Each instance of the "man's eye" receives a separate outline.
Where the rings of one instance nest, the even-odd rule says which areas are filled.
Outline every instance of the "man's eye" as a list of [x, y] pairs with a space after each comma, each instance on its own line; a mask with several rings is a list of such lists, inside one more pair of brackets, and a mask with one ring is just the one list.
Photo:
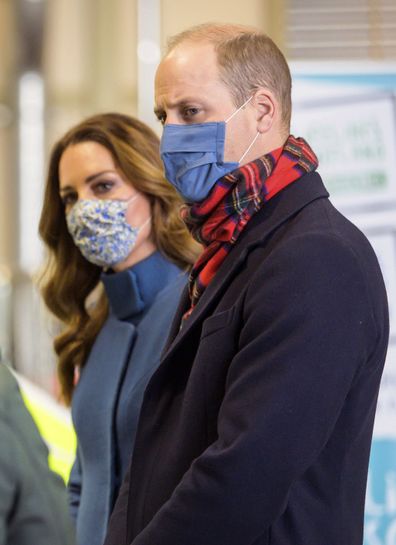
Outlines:
[[157, 114], [157, 118], [159, 122], [163, 125], [165, 124], [166, 118], [166, 114], [164, 113], [160, 114]]
[[190, 107], [192, 108], [186, 108], [183, 113], [184, 117], [186, 118], [190, 118], [198, 114], [199, 113], [199, 109], [194, 107]]

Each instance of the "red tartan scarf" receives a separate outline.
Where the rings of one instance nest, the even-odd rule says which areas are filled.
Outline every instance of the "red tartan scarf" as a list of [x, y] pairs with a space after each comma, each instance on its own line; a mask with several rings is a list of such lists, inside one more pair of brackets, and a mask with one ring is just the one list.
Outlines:
[[291, 135], [283, 146], [239, 168], [219, 179], [207, 198], [203, 202], [185, 207], [182, 213], [183, 218], [193, 237], [204, 246], [204, 250], [194, 265], [189, 278], [189, 286], [191, 307], [184, 317], [188, 317], [196, 305], [200, 297], [215, 275], [218, 269], [252, 216], [269, 200], [280, 191], [303, 175], [316, 169], [318, 165], [318, 161], [314, 153], [305, 140]]

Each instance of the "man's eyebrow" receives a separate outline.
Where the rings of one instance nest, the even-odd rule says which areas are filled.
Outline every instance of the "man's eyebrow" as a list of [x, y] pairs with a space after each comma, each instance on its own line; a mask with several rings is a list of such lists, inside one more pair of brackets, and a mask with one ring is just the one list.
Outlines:
[[[167, 105], [167, 109], [169, 110], [179, 108], [188, 105], [194, 104], [198, 102], [197, 98], [191, 98], [187, 97], [172, 103], [168, 103]], [[154, 107], [154, 112], [157, 117], [161, 116], [160, 115], [165, 113], [165, 108], [158, 106]]]
[[162, 114], [164, 114], [165, 113], [163, 108], [157, 107], [154, 108], [154, 113], [158, 119], [159, 118], [160, 118]]

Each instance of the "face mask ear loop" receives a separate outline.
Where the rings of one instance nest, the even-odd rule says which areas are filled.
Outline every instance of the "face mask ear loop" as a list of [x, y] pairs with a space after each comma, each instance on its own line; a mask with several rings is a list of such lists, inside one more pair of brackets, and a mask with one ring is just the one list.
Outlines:
[[239, 161], [240, 164], [242, 161], [250, 150], [256, 141], [261, 132], [257, 131], [257, 133], [253, 140], [246, 150], [242, 156]]
[[128, 205], [129, 207], [129, 204], [135, 200], [139, 196], [139, 192], [135, 193], [137, 194], [131, 196], [129, 199], [121, 200], [121, 202], [126, 202]]
[[141, 230], [147, 225], [151, 222], [152, 216], [150, 215], [145, 222], [141, 225], [139, 229]]
[[143, 223], [143, 224], [137, 227], [133, 226], [130, 226], [134, 229], [138, 229], [140, 233], [146, 226], [147, 225], [151, 222], [152, 218], [151, 214]]
[[243, 104], [228, 117], [225, 121], [225, 123], [227, 123], [242, 109], [248, 104], [253, 97], [254, 96], [250, 96]]

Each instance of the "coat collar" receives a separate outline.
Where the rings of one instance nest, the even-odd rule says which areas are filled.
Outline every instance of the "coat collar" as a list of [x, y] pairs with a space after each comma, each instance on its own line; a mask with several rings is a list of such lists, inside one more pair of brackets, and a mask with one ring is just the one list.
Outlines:
[[215, 308], [221, 295], [229, 284], [232, 277], [236, 275], [252, 248], [263, 244], [266, 238], [283, 223], [311, 202], [320, 198], [325, 198], [329, 196], [318, 173], [314, 172], [305, 175], [295, 182], [288, 186], [269, 201], [253, 217], [220, 267], [212, 281], [205, 290], [193, 312], [181, 329], [181, 318], [188, 309], [190, 304], [188, 286], [184, 290], [171, 329], [164, 352], [163, 361], [168, 358], [173, 351], [203, 319], [207, 315]]
[[175, 265], [166, 260], [160, 252], [156, 251], [145, 259], [137, 263], [128, 269], [115, 273], [102, 273], [101, 278], [109, 301], [111, 313], [121, 320], [128, 320], [134, 322], [134, 318], [138, 318], [145, 309], [150, 306], [158, 293], [174, 278], [180, 274], [180, 269]]

